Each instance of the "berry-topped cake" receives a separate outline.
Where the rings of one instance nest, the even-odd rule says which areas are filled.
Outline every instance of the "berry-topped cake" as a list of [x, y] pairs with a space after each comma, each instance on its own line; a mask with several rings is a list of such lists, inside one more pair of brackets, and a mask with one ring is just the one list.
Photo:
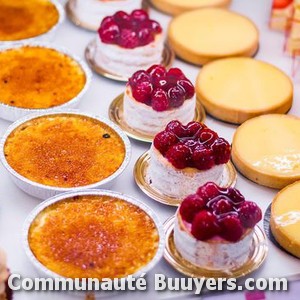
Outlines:
[[244, 197], [237, 189], [231, 188], [222, 188], [211, 182], [209, 182], [199, 188], [195, 194], [190, 195], [184, 199], [176, 214], [174, 230], [174, 240], [176, 248], [183, 258], [196, 266], [217, 270], [228, 270], [240, 267], [246, 262], [252, 249], [252, 243], [253, 229], [263, 216], [261, 210], [255, 202], [246, 201]]
[[184, 126], [178, 120], [173, 120], [166, 126], [165, 130], [156, 135], [150, 150], [149, 174], [149, 181], [153, 188], [158, 190], [165, 195], [182, 199], [192, 192], [196, 192], [198, 187], [210, 181], [220, 184], [223, 176], [225, 165], [230, 159], [231, 148], [228, 142], [223, 138], [219, 137], [217, 133], [210, 129], [205, 125], [201, 123], [193, 121]]
[[111, 72], [125, 77], [129, 77], [137, 70], [142, 69], [146, 69], [153, 65], [161, 62], [164, 44], [164, 40], [162, 32], [162, 28], [158, 22], [150, 19], [147, 12], [143, 10], [133, 10], [130, 15], [123, 11], [118, 11], [112, 16], [105, 17], [102, 22], [98, 31], [99, 35], [94, 56], [95, 63], [101, 67]]
[[164, 129], [168, 122], [175, 119], [183, 123], [187, 123], [194, 119], [196, 101], [194, 96], [195, 92], [194, 86], [189, 79], [187, 79], [181, 70], [177, 68], [172, 68], [167, 71], [166, 68], [160, 65], [154, 65], [145, 71], [142, 70], [135, 72], [128, 82], [124, 96], [124, 119], [130, 127], [137, 131], [153, 135]]
[[96, 30], [98, 29], [100, 23], [105, 16], [111, 15], [120, 10], [120, 8], [127, 12], [131, 12], [132, 10], [141, 8], [142, 4], [142, 0], [75, 0], [74, 11], [77, 18], [83, 23], [90, 27]]

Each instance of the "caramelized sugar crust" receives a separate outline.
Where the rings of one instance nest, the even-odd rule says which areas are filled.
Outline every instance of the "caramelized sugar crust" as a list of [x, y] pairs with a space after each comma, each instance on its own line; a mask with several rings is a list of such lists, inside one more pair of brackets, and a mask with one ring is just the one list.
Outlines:
[[37, 36], [47, 32], [59, 21], [59, 13], [53, 3], [48, 0], [32, 0], [28, 1], [20, 0], [0, 0], [0, 41], [11, 41], [29, 38]]
[[97, 120], [84, 116], [68, 114], [57, 114], [53, 115], [39, 117], [24, 123], [15, 129], [7, 138], [4, 148], [6, 159], [9, 165], [17, 172], [23, 176], [35, 182], [50, 186], [70, 188], [82, 186], [98, 182], [106, 178], [115, 172], [121, 165], [124, 160], [125, 154], [125, 146], [121, 138], [115, 131], [105, 124]]
[[80, 65], [70, 57], [55, 50], [41, 47], [31, 47], [27, 46], [21, 48], [8, 50], [0, 53], [0, 102], [12, 106], [35, 109], [48, 108], [63, 104], [76, 97], [83, 88], [86, 82], [86, 76]]
[[138, 207], [121, 199], [105, 196], [79, 196], [55, 203], [44, 210], [34, 219], [29, 231], [29, 245], [35, 256], [44, 266], [60, 275], [71, 278], [121, 278], [136, 272], [152, 260], [158, 248], [159, 236], [154, 222], [145, 212]]

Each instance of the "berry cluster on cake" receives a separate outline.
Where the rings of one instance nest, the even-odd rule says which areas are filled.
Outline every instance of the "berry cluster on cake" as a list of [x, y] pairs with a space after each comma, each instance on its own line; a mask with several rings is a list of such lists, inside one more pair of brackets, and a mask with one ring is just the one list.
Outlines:
[[164, 129], [168, 122], [175, 119], [183, 123], [187, 123], [194, 119], [196, 102], [195, 97], [195, 90], [193, 85], [180, 69], [176, 68], [172, 68], [167, 71], [162, 65], [154, 65], [145, 71], [141, 70], [135, 72], [129, 80], [124, 95], [124, 120], [133, 129], [150, 135], [154, 135]]
[[156, 135], [150, 150], [150, 158], [148, 175], [150, 184], [156, 189], [168, 196], [182, 199], [192, 192], [196, 192], [197, 188], [209, 181], [215, 182], [217, 184], [221, 183], [224, 171], [225, 165], [230, 159], [231, 148], [229, 143], [223, 138], [219, 137], [217, 133], [201, 123], [194, 121], [190, 122], [186, 125], [181, 124], [178, 120], [173, 120], [166, 126], [165, 130]]
[[130, 12], [135, 9], [140, 9], [142, 5], [142, 0], [76, 0], [74, 7], [74, 12], [77, 18], [82, 22], [92, 28], [98, 29], [100, 23], [105, 16], [111, 15], [120, 10], [120, 8], [129, 13]]
[[6, 260], [6, 256], [4, 252], [0, 249], [0, 300], [11, 300], [12, 298], [12, 291], [13, 290], [9, 289], [7, 282], [9, 276], [9, 272], [7, 268]]
[[246, 262], [252, 249], [252, 243], [253, 229], [263, 216], [261, 210], [255, 202], [246, 201], [243, 195], [235, 188], [222, 188], [211, 182], [209, 182], [199, 188], [195, 194], [190, 195], [184, 199], [176, 214], [174, 233], [174, 240], [176, 248], [183, 258], [196, 266], [217, 270], [228, 270], [239, 267]]
[[162, 28], [159, 23], [151, 19], [146, 11], [140, 9], [132, 11], [129, 15], [123, 11], [118, 11], [112, 16], [105, 17], [102, 21], [99, 30], [98, 28], [99, 37], [97, 40], [94, 58], [95, 63], [100, 66], [113, 73], [126, 77], [130, 77], [136, 70], [149, 68], [152, 64], [160, 64], [164, 45], [164, 40], [162, 32]]

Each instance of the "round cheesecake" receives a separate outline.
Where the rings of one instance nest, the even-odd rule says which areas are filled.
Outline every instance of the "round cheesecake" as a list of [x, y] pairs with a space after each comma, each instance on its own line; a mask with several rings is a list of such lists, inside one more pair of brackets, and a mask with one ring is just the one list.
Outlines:
[[293, 84], [290, 78], [283, 72], [274, 66], [270, 64], [250, 58], [234, 57], [236, 58], [227, 58], [218, 60], [205, 65], [198, 75], [196, 86], [197, 97], [205, 107], [207, 112], [218, 119], [228, 122], [239, 124], [258, 115], [274, 113], [285, 113], [290, 109], [293, 99]]
[[211, 182], [209, 182], [199, 187], [196, 193], [186, 197], [181, 204], [175, 216], [174, 233], [174, 241], [176, 249], [184, 259], [195, 266], [207, 269], [229, 271], [241, 267], [248, 260], [249, 256], [253, 249], [252, 239], [253, 235], [253, 229], [256, 224], [262, 217], [261, 211], [255, 203], [250, 201], [246, 201], [240, 192], [234, 188], [224, 189]]
[[216, 59], [232, 56], [244, 56], [249, 57], [254, 55], [258, 48], [258, 39], [259, 37], [258, 30], [252, 21], [241, 15], [226, 10], [214, 8], [205, 8], [184, 13], [176, 17], [171, 21], [168, 32], [168, 40], [175, 52], [177, 56], [193, 64], [202, 65]]
[[300, 225], [300, 182], [298, 181], [288, 186], [278, 193], [274, 199], [272, 203], [271, 210], [270, 225], [272, 233], [278, 243], [287, 251], [296, 256], [300, 258], [300, 239], [299, 235]]
[[155, 7], [163, 12], [164, 12], [171, 15], [177, 15], [182, 13], [188, 11], [201, 8], [212, 7], [219, 7], [224, 8], [228, 6], [231, 2], [231, 0], [184, 0], [186, 1], [178, 0], [151, 0], [151, 2]]
[[270, 187], [280, 189], [300, 179], [300, 166], [299, 162], [300, 156], [300, 119], [296, 117], [287, 115], [272, 114], [257, 117], [247, 121], [240, 126], [235, 133], [232, 145], [232, 159], [235, 165], [242, 174], [249, 179], [259, 184]]

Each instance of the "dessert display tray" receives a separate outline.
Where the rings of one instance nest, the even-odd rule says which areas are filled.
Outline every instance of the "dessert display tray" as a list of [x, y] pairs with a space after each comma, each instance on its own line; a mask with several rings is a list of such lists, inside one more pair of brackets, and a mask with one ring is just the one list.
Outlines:
[[[41, 201], [26, 194], [15, 186], [1, 164], [0, 169], [1, 178], [0, 183], [0, 246], [7, 252], [9, 269], [15, 273], [20, 273], [22, 277], [28, 277], [33, 278], [39, 275], [31, 264], [22, 248], [22, 230], [25, 219], [34, 207], [38, 205]], [[259, 0], [245, 1], [233, 0], [231, 9], [250, 17], [257, 25], [260, 31], [260, 48], [256, 58], [272, 63], [290, 75], [293, 61], [282, 52], [284, 41], [284, 34], [273, 32], [268, 29], [271, 1], [267, 0], [263, 1]], [[142, 201], [157, 213], [163, 223], [174, 214], [177, 208], [159, 203], [146, 196], [136, 185], [133, 175], [134, 166], [138, 158], [149, 149], [149, 144], [131, 140], [132, 148], [132, 155], [129, 165], [110, 189], [124, 193]], [[95, 74], [90, 87], [79, 106], [80, 111], [96, 114], [104, 117], [108, 117], [109, 106], [114, 98], [124, 92], [125, 84], [104, 78]], [[256, 271], [246, 276], [255, 278], [286, 277], [293, 279], [300, 279], [300, 260], [281, 250], [269, 241], [269, 250], [265, 261]], [[167, 277], [173, 278], [184, 277], [167, 263], [165, 259], [161, 259], [159, 263], [147, 275], [147, 291], [125, 293], [119, 298], [113, 293], [110, 299], [166, 299], [179, 298], [186, 299], [188, 292], [164, 291], [154, 291], [154, 274], [163, 274]], [[95, 38], [96, 33], [87, 31], [77, 27], [67, 19], [60, 27], [53, 41], [56, 45], [65, 47], [83, 59], [85, 49], [89, 42]], [[258, 202], [264, 213], [277, 191], [257, 185], [238, 174], [236, 187], [242, 191], [246, 198]], [[63, 300], [84, 299], [84, 297], [76, 298], [68, 293], [39, 292], [35, 291], [29, 292], [15, 292], [14, 300], [53, 300]], [[210, 127], [231, 142], [236, 126], [219, 121], [208, 116], [205, 122]], [[193, 82], [195, 80], [200, 68], [185, 63], [180, 60], [176, 59], [173, 65], [180, 67]], [[150, 12], [153, 18], [157, 19], [165, 29], [171, 17], [165, 15], [151, 8]], [[289, 113], [300, 116], [300, 101], [294, 101], [293, 106]], [[0, 137], [11, 123], [0, 119]], [[296, 85], [295, 92], [295, 100], [300, 97], [300, 90]], [[258, 224], [263, 230], [263, 220]], [[67, 1], [60, 1], [63, 5]], [[108, 299], [103, 297], [99, 299]]]

